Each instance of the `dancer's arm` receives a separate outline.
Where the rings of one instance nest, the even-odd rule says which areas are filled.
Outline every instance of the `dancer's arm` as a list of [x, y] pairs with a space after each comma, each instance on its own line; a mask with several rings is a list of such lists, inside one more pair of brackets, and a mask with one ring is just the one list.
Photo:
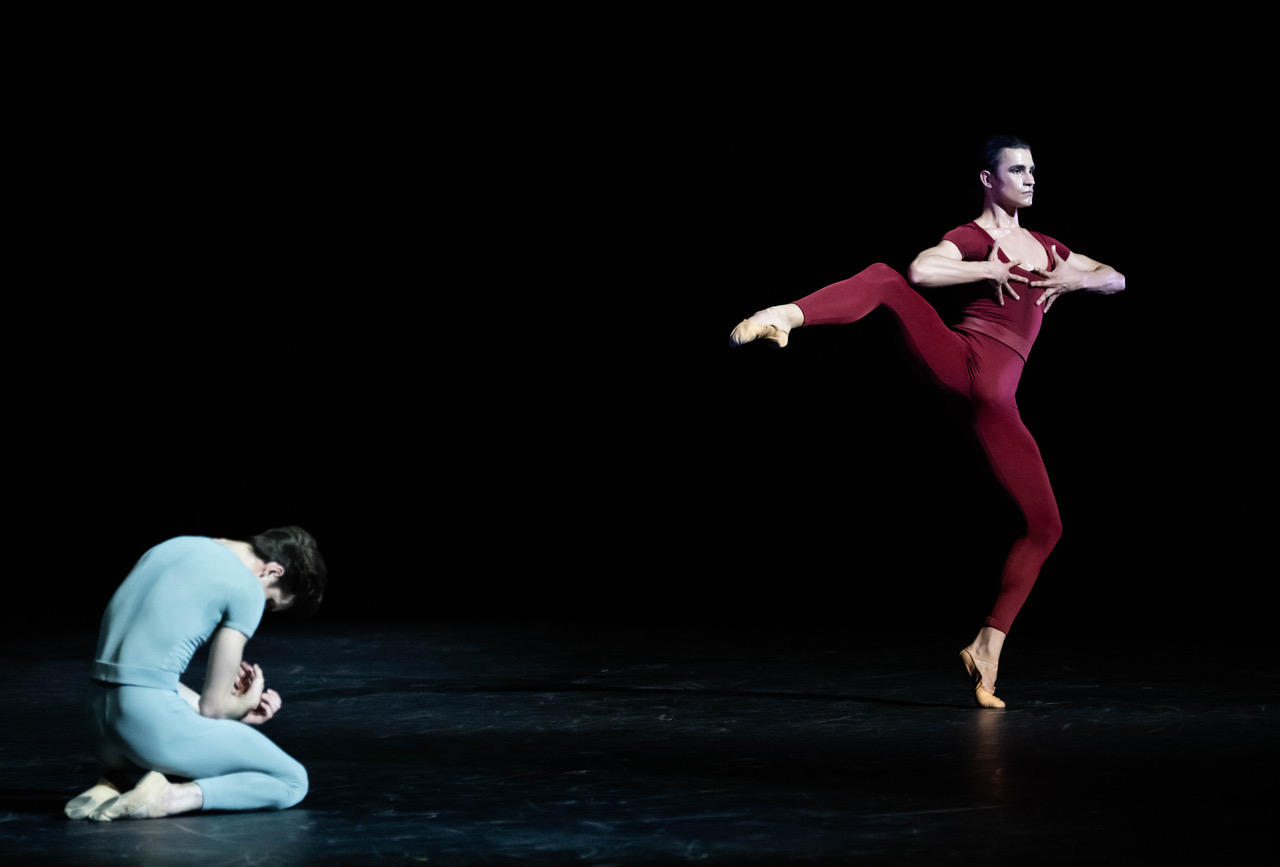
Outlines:
[[[282, 700], [277, 691], [273, 689], [264, 689], [259, 705], [241, 718], [242, 722], [259, 725], [269, 720], [278, 712], [282, 705]], [[233, 692], [238, 693], [246, 691], [251, 687], [255, 672], [261, 670], [242, 660], [238, 679]], [[199, 713], [200, 694], [181, 682], [178, 685], [179, 696], [194, 710]]]
[[255, 674], [248, 688], [238, 693], [234, 691], [240, 674], [244, 647], [248, 639], [243, 633], [228, 627], [221, 627], [215, 632], [210, 645], [206, 678], [198, 703], [198, 710], [201, 715], [214, 718], [240, 720], [260, 705], [265, 682], [260, 669], [255, 668]]
[[1030, 287], [1046, 289], [1035, 304], [1043, 306], [1046, 313], [1058, 295], [1080, 290], [1110, 295], [1125, 289], [1125, 277], [1114, 269], [1072, 250], [1069, 260], [1062, 260], [1055, 244], [1051, 249], [1053, 271], [1045, 269], [1032, 269], [1045, 279], [1029, 282]]
[[965, 261], [959, 248], [952, 241], [944, 240], [940, 244], [920, 252], [908, 268], [907, 279], [913, 285], [924, 288], [932, 288], [970, 283], [986, 280], [993, 284], [998, 302], [1003, 304], [1003, 293], [1007, 293], [1016, 299], [1021, 297], [1011, 288], [1010, 281], [1028, 283], [1027, 279], [1011, 272], [1013, 268], [1021, 264], [1020, 260], [999, 261], [999, 241], [994, 244], [987, 261]]

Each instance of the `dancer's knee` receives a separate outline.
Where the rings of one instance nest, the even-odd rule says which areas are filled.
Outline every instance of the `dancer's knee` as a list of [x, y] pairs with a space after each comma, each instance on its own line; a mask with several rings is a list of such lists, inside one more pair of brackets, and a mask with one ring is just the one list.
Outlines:
[[306, 768], [295, 760], [289, 770], [279, 778], [284, 785], [284, 792], [276, 805], [276, 809], [286, 809], [296, 805], [304, 799], [309, 789], [309, 780]]
[[905, 283], [905, 278], [895, 270], [885, 263], [874, 263], [863, 270], [857, 276], [880, 280], [897, 280]]
[[1061, 538], [1063, 531], [1062, 523], [1058, 512], [1054, 511], [1038, 516], [1033, 520], [1028, 520], [1027, 535], [1029, 541], [1041, 548], [1047, 553], [1054, 548]]

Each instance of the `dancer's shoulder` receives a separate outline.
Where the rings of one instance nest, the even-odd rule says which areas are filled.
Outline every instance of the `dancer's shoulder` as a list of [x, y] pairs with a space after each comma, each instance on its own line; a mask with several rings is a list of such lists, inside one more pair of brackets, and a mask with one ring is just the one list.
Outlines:
[[942, 240], [951, 242], [958, 248], [965, 259], [980, 258], [986, 258], [989, 254], [991, 243], [990, 236], [974, 222], [970, 221], [954, 228], [944, 234]]

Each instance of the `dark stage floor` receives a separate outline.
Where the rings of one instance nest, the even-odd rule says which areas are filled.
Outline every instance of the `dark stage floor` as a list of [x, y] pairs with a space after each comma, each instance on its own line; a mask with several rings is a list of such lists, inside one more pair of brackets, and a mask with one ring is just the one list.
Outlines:
[[277, 813], [208, 815], [102, 825], [63, 819], [61, 804], [94, 780], [95, 768], [79, 710], [92, 633], [12, 642], [5, 650], [0, 851], [6, 861], [25, 863], [362, 863], [388, 859], [434, 864], [875, 863], [1151, 863], [1193, 851], [1214, 851], [1223, 863], [1271, 843], [1276, 791], [1275, 672], [1242, 650], [1211, 654], [1197, 645], [1132, 641], [1081, 648], [1030, 633], [1010, 639], [999, 691], [1011, 704], [1005, 712], [970, 709], [952, 644], [934, 637], [881, 636], [866, 648], [831, 629], [779, 629], [554, 625], [363, 626], [273, 629], [269, 621], [249, 647], [285, 700], [284, 710], [263, 730], [309, 767], [313, 790], [299, 808]]

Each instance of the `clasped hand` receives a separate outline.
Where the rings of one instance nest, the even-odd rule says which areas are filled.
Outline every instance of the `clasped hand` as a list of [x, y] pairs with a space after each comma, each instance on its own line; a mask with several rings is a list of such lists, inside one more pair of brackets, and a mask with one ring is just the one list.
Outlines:
[[1084, 273], [1071, 265], [1059, 255], [1055, 245], [1051, 246], [1052, 270], [1037, 268], [1032, 270], [1046, 279], [1028, 282], [1032, 288], [1044, 288], [1044, 292], [1036, 302], [1037, 305], [1043, 305], [1044, 311], [1048, 311], [1057, 297], [1068, 292], [1077, 291], [1084, 288]]
[[282, 699], [274, 689], [265, 689], [265, 679], [260, 666], [241, 661], [238, 679], [232, 690], [233, 695], [248, 697], [252, 703], [252, 708], [240, 721], [259, 726], [273, 717], [279, 710], [282, 704]]
[[1045, 279], [1030, 281], [1026, 278], [1012, 272], [1013, 268], [1021, 264], [1020, 260], [1011, 260], [1005, 264], [998, 259], [999, 244], [998, 240], [993, 246], [988, 262], [996, 266], [998, 270], [989, 282], [995, 285], [998, 303], [1003, 306], [1005, 292], [1018, 301], [1021, 297], [1012, 289], [1011, 280], [1027, 284], [1031, 287], [1045, 290], [1035, 304], [1044, 306], [1044, 312], [1048, 311], [1058, 296], [1084, 288], [1084, 273], [1071, 265], [1058, 254], [1056, 245], [1051, 246], [1051, 268], [1035, 268], [1029, 269]]
[[995, 286], [997, 300], [1000, 305], [1004, 306], [1004, 293], [1007, 293], [1016, 300], [1020, 300], [1020, 296], [1012, 288], [1010, 281], [1028, 283], [1027, 278], [1012, 272], [1014, 267], [1020, 265], [1020, 260], [1011, 260], [1006, 263], [999, 260], [999, 242], [995, 241], [987, 261], [997, 269], [989, 281]]

